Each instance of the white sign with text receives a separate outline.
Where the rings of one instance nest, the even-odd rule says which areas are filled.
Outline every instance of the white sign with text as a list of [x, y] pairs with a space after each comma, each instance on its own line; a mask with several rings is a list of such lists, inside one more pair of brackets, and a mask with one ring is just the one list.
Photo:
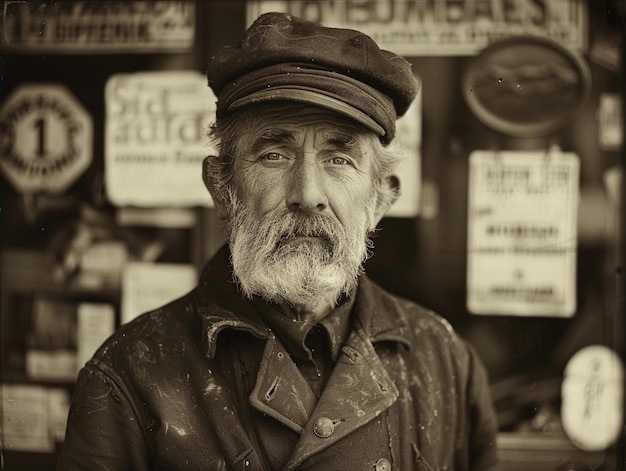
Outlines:
[[121, 324], [125, 324], [142, 314], [162, 306], [184, 295], [197, 285], [197, 272], [193, 265], [187, 264], [131, 262], [125, 266], [122, 281]]
[[205, 76], [195, 71], [155, 71], [111, 76], [106, 86], [105, 170], [107, 195], [113, 204], [120, 206], [162, 207], [211, 206], [212, 201], [202, 181], [202, 161], [212, 150], [207, 135], [208, 128], [214, 120], [216, 98], [207, 84]]
[[551, 38], [572, 49], [586, 49], [587, 16], [584, 2], [580, 0], [495, 0], [478, 2], [470, 0], [445, 1], [421, 0], [249, 0], [247, 13], [248, 25], [262, 13], [277, 11], [283, 12], [331, 27], [340, 27], [358, 30], [370, 36], [383, 48], [405, 56], [459, 55], [473, 55], [492, 42], [507, 37], [527, 34]]
[[476, 314], [569, 317], [575, 312], [576, 296], [577, 209], [579, 196], [579, 159], [576, 154], [563, 152], [554, 148], [547, 151], [475, 151], [470, 156], [468, 210], [467, 287], [467, 303], [469, 311]]
[[54, 438], [50, 432], [47, 387], [25, 384], [2, 384], [0, 388], [2, 395], [2, 414], [0, 414], [0, 425], [2, 425], [2, 449], [8, 451], [38, 452], [47, 453], [54, 452], [55, 447]]

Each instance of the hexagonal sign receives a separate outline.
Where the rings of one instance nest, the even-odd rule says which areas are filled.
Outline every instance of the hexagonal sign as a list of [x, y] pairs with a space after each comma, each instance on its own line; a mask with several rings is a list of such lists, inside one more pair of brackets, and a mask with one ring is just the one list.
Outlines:
[[66, 87], [56, 84], [24, 84], [9, 95], [0, 108], [0, 169], [20, 193], [38, 193], [42, 192], [59, 193], [68, 188], [90, 165], [92, 158], [93, 125], [91, 117]]

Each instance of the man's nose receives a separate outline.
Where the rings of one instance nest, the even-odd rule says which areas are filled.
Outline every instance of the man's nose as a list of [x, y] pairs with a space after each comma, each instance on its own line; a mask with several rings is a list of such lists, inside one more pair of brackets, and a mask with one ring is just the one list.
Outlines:
[[328, 204], [323, 178], [323, 171], [318, 162], [313, 159], [304, 158], [297, 161], [290, 171], [286, 203], [290, 211], [305, 211], [322, 212], [327, 208]]

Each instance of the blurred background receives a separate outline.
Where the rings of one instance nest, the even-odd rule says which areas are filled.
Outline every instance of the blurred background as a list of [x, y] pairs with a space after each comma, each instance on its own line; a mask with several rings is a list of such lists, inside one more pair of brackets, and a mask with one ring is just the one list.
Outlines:
[[0, 212], [1, 267], [0, 422], [1, 470], [51, 470], [61, 449], [72, 387], [78, 369], [119, 325], [192, 289], [202, 266], [223, 243], [226, 235], [201, 181], [201, 161], [214, 150], [206, 135], [216, 103], [204, 76], [206, 59], [222, 45], [235, 43], [258, 13], [280, 10], [330, 25], [362, 30], [409, 60], [421, 84], [420, 95], [399, 126], [399, 139], [408, 152], [400, 172], [403, 196], [396, 208], [382, 221], [366, 272], [387, 290], [418, 302], [440, 313], [475, 347], [487, 367], [500, 428], [499, 445], [503, 470], [615, 470], [624, 468], [623, 403], [624, 302], [623, 169], [623, 57], [624, 5], [618, 0], [525, 0], [109, 1], [4, 1], [0, 1]]

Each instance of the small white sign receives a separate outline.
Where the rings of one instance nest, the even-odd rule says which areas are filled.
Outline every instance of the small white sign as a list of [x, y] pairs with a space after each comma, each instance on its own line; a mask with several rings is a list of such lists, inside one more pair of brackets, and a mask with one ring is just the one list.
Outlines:
[[74, 381], [76, 378], [76, 352], [72, 350], [59, 349], [55, 350], [46, 350], [28, 349], [25, 354], [25, 366], [28, 377], [36, 380], [47, 381]]
[[105, 303], [79, 303], [77, 309], [77, 342], [76, 365], [77, 370], [80, 370], [102, 344], [115, 330], [115, 311], [113, 305]]
[[123, 274], [121, 316], [121, 324], [126, 323], [144, 313], [162, 306], [185, 294], [195, 287], [197, 283], [197, 271], [192, 265], [184, 264], [175, 264], [132, 262], [127, 264]]
[[623, 183], [623, 167], [619, 165], [616, 165], [605, 170], [603, 177], [604, 184], [609, 203], [616, 209], [618, 215], [622, 213], [619, 212], [622, 205], [622, 200], [621, 195]]
[[604, 93], [600, 96], [598, 112], [598, 144], [600, 149], [608, 151], [618, 151], [622, 148], [623, 138], [622, 105], [622, 101], [619, 94]]
[[606, 449], [617, 441], [621, 433], [623, 424], [624, 368], [619, 356], [613, 351], [603, 345], [590, 345], [578, 351], [569, 361], [565, 369], [562, 391], [561, 419], [565, 432], [575, 445], [581, 449], [589, 451], [600, 451]]
[[0, 169], [17, 190], [23, 193], [52, 192], [57, 193], [63, 191], [76, 181], [89, 166], [92, 160], [92, 146], [93, 126], [91, 117], [68, 89], [61, 85], [53, 84], [24, 84], [15, 90], [5, 101], [0, 108]]
[[70, 404], [70, 394], [67, 389], [59, 388], [49, 388], [47, 391], [48, 400], [49, 422], [50, 432], [56, 442], [64, 442]]
[[400, 196], [396, 202], [390, 209], [386, 216], [391, 217], [414, 217], [419, 215], [421, 207], [421, 149], [422, 119], [421, 94], [420, 92], [405, 114], [396, 122], [396, 139], [400, 147], [406, 154], [394, 173], [400, 181]]
[[47, 389], [41, 386], [4, 384], [0, 386], [2, 393], [2, 410], [1, 419], [3, 435], [2, 449], [12, 451], [45, 452], [53, 452], [55, 448], [54, 437], [50, 429]]
[[586, 49], [587, 17], [585, 1], [579, 0], [494, 0], [478, 2], [473, 0], [441, 1], [407, 0], [373, 0], [365, 1], [343, 0], [248, 0], [247, 20], [249, 24], [262, 13], [277, 11], [283, 12], [331, 27], [342, 27], [360, 31], [372, 37], [380, 47], [405, 56], [460, 55], [473, 55], [491, 43], [502, 38], [519, 35], [534, 35], [550, 38], [572, 49]]
[[549, 151], [526, 152], [520, 151], [475, 151], [470, 156], [468, 211], [467, 305], [470, 312], [477, 314], [568, 317], [574, 314], [576, 302], [576, 290], [577, 208], [579, 196], [579, 157], [572, 153], [562, 153], [557, 148]]
[[204, 157], [215, 152], [207, 136], [208, 128], [214, 121], [216, 98], [207, 84], [205, 76], [196, 71], [155, 71], [111, 76], [106, 85], [105, 172], [107, 194], [112, 203], [119, 206], [132, 205], [144, 207], [199, 206], [212, 206], [212, 201], [202, 181], [202, 164]]

